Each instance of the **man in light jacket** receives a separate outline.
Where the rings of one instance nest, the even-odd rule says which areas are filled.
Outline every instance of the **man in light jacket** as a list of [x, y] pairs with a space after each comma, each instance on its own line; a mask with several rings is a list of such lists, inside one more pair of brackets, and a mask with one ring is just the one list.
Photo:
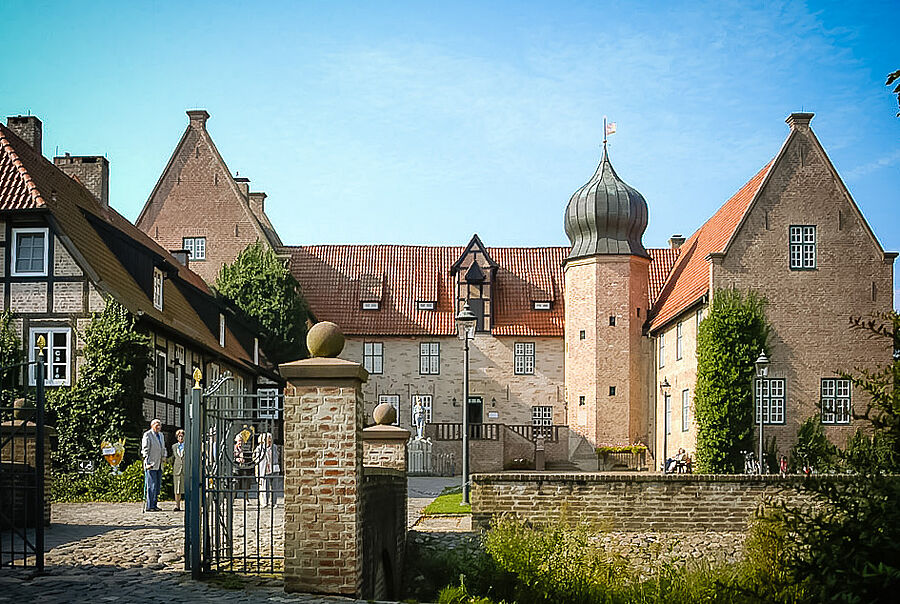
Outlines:
[[145, 489], [147, 496], [146, 511], [161, 511], [157, 504], [160, 490], [162, 467], [166, 454], [163, 435], [161, 433], [161, 420], [153, 419], [150, 424], [150, 429], [143, 434], [141, 448], [145, 473]]

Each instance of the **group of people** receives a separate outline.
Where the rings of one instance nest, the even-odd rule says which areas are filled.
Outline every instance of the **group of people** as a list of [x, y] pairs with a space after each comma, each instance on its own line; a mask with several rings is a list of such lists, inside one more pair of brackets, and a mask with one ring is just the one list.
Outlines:
[[691, 457], [687, 455], [684, 448], [679, 448], [676, 454], [666, 460], [664, 468], [666, 473], [691, 473], [692, 469], [692, 461]]
[[[163, 466], [168, 456], [165, 444], [165, 438], [161, 431], [163, 425], [159, 419], [153, 419], [148, 430], [142, 435], [141, 448], [145, 478], [145, 512], [162, 511], [158, 505]], [[272, 435], [267, 433], [259, 436], [259, 442], [252, 454], [251, 463], [255, 464], [255, 473], [258, 485], [260, 506], [277, 505], [274, 485], [275, 476], [280, 472], [278, 447], [274, 444]], [[181, 502], [184, 496], [185, 488], [184, 460], [185, 452], [185, 431], [180, 429], [175, 432], [176, 442], [171, 445], [172, 468], [175, 504], [174, 511], [181, 511]], [[245, 454], [243, 438], [238, 434], [235, 445], [235, 463], [243, 462]]]

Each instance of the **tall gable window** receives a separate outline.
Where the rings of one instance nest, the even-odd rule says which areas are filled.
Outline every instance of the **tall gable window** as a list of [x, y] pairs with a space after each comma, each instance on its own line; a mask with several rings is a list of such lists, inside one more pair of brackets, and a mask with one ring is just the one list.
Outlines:
[[515, 359], [514, 366], [515, 374], [520, 375], [534, 375], [535, 353], [534, 343], [528, 342], [516, 342], [514, 347]]
[[436, 375], [440, 373], [440, 346], [438, 342], [424, 342], [420, 344], [420, 374], [425, 375]]
[[365, 370], [371, 374], [383, 374], [383, 343], [379, 342], [365, 342], [363, 346], [363, 363]]
[[185, 237], [183, 240], [182, 248], [188, 251], [190, 260], [206, 260], [206, 237]]
[[165, 351], [157, 350], [155, 372], [155, 394], [166, 396], [167, 361], [167, 356]]
[[821, 396], [822, 424], [850, 424], [851, 387], [850, 380], [825, 378], [821, 382]]
[[678, 322], [676, 328], [676, 360], [682, 359], [683, 353], [683, 322]]
[[[69, 386], [71, 379], [70, 350], [71, 328], [64, 328], [31, 328], [29, 335], [29, 361], [36, 361], [38, 357], [38, 339], [43, 336], [46, 346], [44, 350], [45, 370], [45, 386]], [[29, 384], [33, 386], [36, 384], [36, 372], [35, 365], [29, 365]]]
[[665, 365], [665, 332], [660, 332], [658, 336], [658, 367], [663, 368]]
[[153, 304], [156, 309], [162, 311], [163, 309], [163, 285], [164, 281], [162, 272], [159, 268], [154, 268], [153, 277]]
[[12, 230], [13, 245], [12, 249], [11, 276], [46, 276], [48, 272], [47, 268], [48, 248], [48, 228], [18, 228]]
[[812, 269], [816, 268], [816, 225], [792, 225], [790, 228], [790, 268], [795, 270], [802, 269]]
[[689, 391], [687, 388], [682, 391], [682, 431], [688, 431], [690, 426], [690, 422], [689, 415], [690, 404]]

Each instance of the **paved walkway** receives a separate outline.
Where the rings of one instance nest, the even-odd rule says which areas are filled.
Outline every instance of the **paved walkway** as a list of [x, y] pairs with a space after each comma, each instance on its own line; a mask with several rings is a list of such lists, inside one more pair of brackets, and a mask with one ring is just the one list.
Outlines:
[[[53, 504], [52, 527], [46, 533], [45, 575], [32, 577], [30, 573], [13, 569], [0, 569], [0, 602], [55, 604], [82, 602], [101, 604], [108, 602], [157, 602], [161, 603], [188, 602], [225, 604], [233, 602], [296, 602], [305, 604], [363, 602], [343, 598], [285, 594], [280, 580], [233, 577], [196, 582], [183, 569], [183, 514], [172, 511], [172, 502], [161, 502], [164, 512], [141, 513], [141, 503], [121, 503]], [[410, 526], [416, 523], [423, 508], [448, 485], [456, 483], [454, 479], [421, 477], [409, 479], [409, 514]], [[280, 519], [281, 510], [277, 509], [276, 525]], [[281, 544], [279, 534], [276, 547]]]

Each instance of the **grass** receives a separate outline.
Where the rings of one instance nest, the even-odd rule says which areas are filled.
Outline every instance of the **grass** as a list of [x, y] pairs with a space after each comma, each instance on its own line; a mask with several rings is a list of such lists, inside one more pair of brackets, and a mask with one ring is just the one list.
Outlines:
[[462, 505], [462, 496], [461, 487], [446, 487], [441, 494], [424, 509], [423, 515], [448, 515], [471, 514], [471, 505]]

